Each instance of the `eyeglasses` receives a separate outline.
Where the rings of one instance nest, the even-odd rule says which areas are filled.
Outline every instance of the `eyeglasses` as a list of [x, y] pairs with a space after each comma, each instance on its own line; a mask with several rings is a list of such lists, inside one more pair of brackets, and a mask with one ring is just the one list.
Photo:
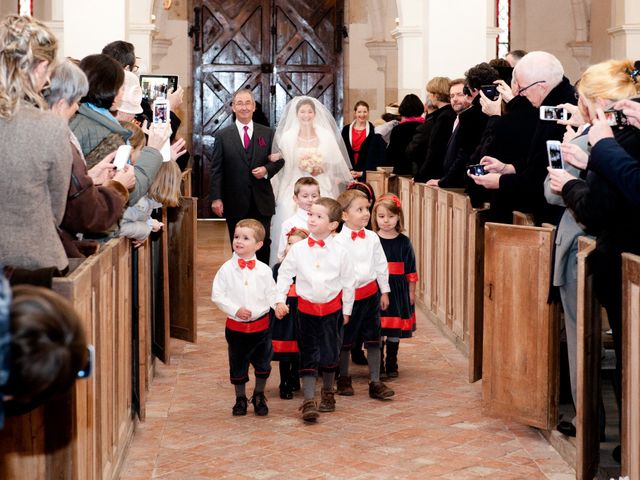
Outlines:
[[236, 101], [234, 104], [235, 106], [240, 107], [250, 107], [254, 104], [253, 103], [252, 101], [240, 102], [242, 101]]
[[133, 73], [137, 73], [139, 71], [140, 67], [139, 65], [135, 64], [132, 66], [130, 66], [130, 71]]
[[538, 84], [545, 83], [547, 82], [545, 80], [541, 80], [532, 83], [529, 85], [523, 88], [519, 89], [517, 95], [523, 95], [521, 94], [530, 88]]

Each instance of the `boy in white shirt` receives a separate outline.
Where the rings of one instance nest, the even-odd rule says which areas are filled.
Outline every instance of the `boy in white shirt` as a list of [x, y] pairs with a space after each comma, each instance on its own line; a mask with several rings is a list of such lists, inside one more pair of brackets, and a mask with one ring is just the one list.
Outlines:
[[265, 236], [264, 226], [255, 219], [244, 219], [236, 224], [232, 246], [234, 252], [231, 259], [224, 263], [217, 272], [213, 281], [211, 300], [227, 315], [225, 334], [228, 345], [230, 380], [235, 387], [236, 401], [231, 412], [235, 416], [247, 415], [246, 384], [249, 380], [248, 374], [250, 363], [254, 368], [256, 379], [254, 394], [251, 400], [255, 415], [264, 416], [268, 414], [267, 402], [264, 393], [266, 382], [271, 370], [272, 344], [269, 329], [269, 310], [276, 307], [276, 291], [271, 269], [265, 264], [256, 260], [256, 252], [262, 247]]
[[298, 228], [307, 229], [307, 220], [311, 206], [320, 196], [320, 189], [319, 184], [315, 178], [311, 177], [301, 177], [295, 182], [293, 199], [298, 208], [295, 214], [284, 221], [281, 226], [278, 244], [277, 255], [277, 260], [282, 261], [284, 257], [284, 252], [287, 245], [287, 235], [293, 227]]
[[[280, 318], [289, 311], [284, 303], [290, 286], [295, 276], [298, 299], [299, 330], [300, 370], [303, 381], [304, 402], [300, 408], [304, 422], [315, 422], [319, 412], [335, 412], [335, 403], [333, 385], [340, 352], [340, 341], [343, 325], [347, 323], [353, 306], [356, 278], [352, 263], [346, 250], [337, 244], [332, 235], [338, 225], [341, 214], [341, 207], [335, 200], [324, 197], [317, 200], [311, 207], [308, 219], [308, 228], [310, 235], [307, 240], [295, 243], [289, 251], [280, 267], [277, 281], [278, 303], [275, 315]], [[318, 372], [322, 372], [323, 384], [319, 409], [315, 400], [315, 385]]]
[[370, 374], [369, 397], [376, 399], [386, 399], [394, 395], [394, 391], [380, 381], [381, 345], [381, 333], [380, 310], [385, 310], [389, 304], [388, 263], [378, 235], [365, 228], [370, 218], [369, 201], [365, 194], [357, 190], [347, 190], [337, 198], [342, 208], [342, 219], [344, 223], [341, 231], [334, 240], [346, 249], [353, 262], [357, 278], [354, 307], [349, 323], [345, 326], [340, 361], [339, 375], [337, 381], [337, 391], [338, 395], [353, 396], [354, 392], [349, 374], [349, 354], [357, 338], [361, 337], [367, 350], [367, 360]]

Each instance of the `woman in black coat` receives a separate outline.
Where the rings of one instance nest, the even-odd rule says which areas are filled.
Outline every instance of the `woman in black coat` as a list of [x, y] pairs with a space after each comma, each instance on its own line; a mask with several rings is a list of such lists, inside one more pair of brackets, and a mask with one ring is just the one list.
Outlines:
[[389, 144], [387, 148], [387, 163], [394, 167], [393, 172], [398, 175], [402, 175], [413, 176], [417, 170], [417, 166], [412, 162], [410, 157], [406, 152], [407, 147], [411, 142], [419, 125], [425, 122], [422, 116], [424, 112], [424, 106], [421, 100], [415, 94], [407, 94], [401, 102], [399, 109], [401, 120], [399, 124], [395, 126], [391, 132]]
[[341, 133], [353, 168], [354, 181], [366, 182], [366, 170], [375, 171], [378, 165], [383, 165], [385, 156], [385, 144], [381, 136], [375, 133], [375, 128], [373, 124], [368, 121], [369, 115], [369, 105], [363, 101], [359, 101], [355, 103], [354, 114], [355, 120], [350, 124], [344, 126]]

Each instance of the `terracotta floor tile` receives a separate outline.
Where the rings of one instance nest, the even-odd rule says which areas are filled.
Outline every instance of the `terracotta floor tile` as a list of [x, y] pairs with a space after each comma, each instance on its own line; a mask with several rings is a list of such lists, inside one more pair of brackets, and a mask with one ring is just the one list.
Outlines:
[[[254, 417], [251, 405], [247, 417], [232, 417], [230, 411], [234, 401], [233, 387], [229, 383], [223, 315], [209, 300], [213, 275], [229, 251], [225, 224], [220, 222], [200, 222], [198, 226], [197, 294], [198, 344], [191, 344], [171, 339], [171, 366], [156, 362], [156, 374], [147, 397], [147, 422], [139, 423], [122, 470], [121, 480], [163, 479], [170, 480], [230, 479], [265, 480], [273, 478], [302, 479], [440, 479], [455, 480], [490, 478], [494, 480], [537, 479], [568, 480], [576, 475], [536, 430], [510, 421], [483, 416], [481, 410], [481, 381], [470, 385], [467, 380], [467, 359], [420, 314], [415, 338], [401, 341], [399, 359], [400, 377], [387, 383], [397, 392], [391, 401], [383, 402], [369, 399], [367, 367], [351, 365], [356, 396], [337, 398], [337, 412], [321, 415], [316, 425], [304, 425], [299, 416], [300, 393], [292, 400], [280, 400], [278, 393], [278, 369], [275, 363], [266, 391], [270, 413], [264, 418]], [[253, 392], [253, 379], [247, 386], [248, 396]], [[226, 248], [219, 247], [222, 238]]]

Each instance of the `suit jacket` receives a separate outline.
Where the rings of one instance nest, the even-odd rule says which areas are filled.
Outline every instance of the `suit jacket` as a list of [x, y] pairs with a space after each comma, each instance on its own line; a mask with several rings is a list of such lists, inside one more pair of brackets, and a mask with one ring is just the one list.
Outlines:
[[412, 140], [418, 126], [422, 125], [422, 122], [412, 121], [401, 122], [392, 129], [390, 136], [389, 144], [386, 151], [387, 159], [392, 164], [394, 168], [393, 172], [397, 175], [409, 175], [413, 176], [415, 170], [410, 158], [405, 151], [407, 147]]
[[346, 147], [353, 170], [359, 171], [363, 171], [363, 176], [358, 180], [363, 182], [366, 181], [366, 170], [375, 171], [379, 165], [384, 163], [386, 152], [386, 145], [381, 136], [375, 132], [375, 128], [373, 124], [369, 122], [369, 133], [362, 144], [360, 148], [358, 159], [358, 166], [354, 162], [354, 151], [349, 136], [350, 130], [353, 124], [348, 124], [343, 127], [341, 134]]
[[[241, 218], [247, 215], [252, 205], [264, 216], [272, 216], [275, 212], [275, 199], [270, 179], [284, 166], [284, 160], [273, 162], [269, 161], [268, 156], [272, 153], [273, 131], [269, 128], [254, 122], [253, 127], [253, 133], [248, 150], [245, 150], [235, 123], [220, 130], [215, 136], [211, 165], [210, 186], [210, 201], [222, 200], [224, 207], [225, 216], [231, 218]], [[261, 166], [266, 167], [268, 173], [267, 178], [257, 179], [252, 175], [251, 170]]]

